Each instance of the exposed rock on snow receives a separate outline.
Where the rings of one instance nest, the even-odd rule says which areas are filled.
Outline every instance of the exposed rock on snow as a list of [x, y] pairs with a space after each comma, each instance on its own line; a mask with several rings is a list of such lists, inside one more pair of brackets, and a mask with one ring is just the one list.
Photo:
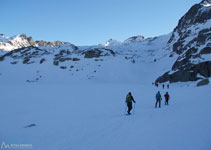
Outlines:
[[83, 52], [81, 53], [84, 54], [84, 58], [97, 58], [103, 56], [110, 56], [110, 55], [114, 56], [115, 54], [115, 52], [114, 51], [109, 49], [99, 48], [100, 49], [94, 48], [96, 49], [90, 49], [86, 50]]
[[63, 45], [71, 45], [76, 49], [78, 48], [72, 44], [68, 42], [57, 41], [51, 42], [44, 41], [42, 40], [34, 42], [33, 38], [31, 37], [27, 37], [26, 34], [23, 34], [15, 36], [10, 38], [5, 36], [4, 34], [0, 34], [0, 49], [7, 51], [9, 51], [21, 48], [33, 46], [34, 47], [42, 47], [40, 46], [53, 47]]
[[209, 84], [209, 80], [207, 79], [206, 79], [199, 81], [197, 84], [197, 86], [201, 86], [208, 85]]
[[37, 125], [35, 124], [31, 124], [26, 126], [23, 128], [35, 127]]
[[[174, 30], [168, 44], [173, 51], [179, 55], [176, 61], [172, 67], [173, 75], [167, 72], [156, 80], [158, 82], [164, 82], [168, 81], [172, 82], [176, 82], [180, 81], [184, 82], [189, 81], [194, 81], [199, 79], [197, 76], [198, 73], [205, 77], [210, 77], [211, 75], [209, 72], [211, 68], [206, 63], [210, 64], [211, 57], [210, 57], [211, 47], [211, 7], [206, 7], [200, 4], [196, 4], [180, 19], [177, 26]], [[207, 73], [201, 73], [205, 71]]]
[[40, 49], [36, 47], [32, 47], [32, 46], [30, 47], [17, 49], [9, 52], [2, 56], [0, 56], [0, 61], [2, 61], [6, 58], [9, 57], [14, 59], [15, 60], [23, 60], [23, 62], [24, 64], [29, 62], [31, 58], [40, 58], [41, 56], [51, 54], [46, 50]]
[[[92, 65], [94, 64], [98, 65], [99, 61], [107, 59], [112, 62], [115, 58], [116, 63], [123, 58], [123, 60], [131, 63], [135, 65], [142, 65], [142, 63], [152, 63], [157, 64], [162, 61], [163, 70], [155, 78], [157, 78], [156, 82], [177, 82], [195, 81], [202, 78], [197, 75], [200, 75], [206, 78], [210, 77], [210, 71], [211, 37], [211, 6], [209, 8], [210, 0], [204, 0], [199, 4], [195, 5], [182, 17], [172, 33], [166, 35], [145, 39], [142, 35], [130, 37], [122, 43], [112, 39], [103, 44], [92, 46], [84, 46], [78, 47], [70, 43], [58, 41], [53, 42], [39, 41], [33, 41], [32, 37], [28, 37], [24, 34], [9, 38], [2, 34], [0, 34], [0, 49], [9, 50], [13, 50], [7, 53], [4, 51], [0, 50], [0, 62], [8, 58], [10, 64], [15, 65], [21, 62], [24, 64], [52, 64], [61, 68], [62, 69], [66, 69], [74, 63], [81, 67], [80, 69], [76, 68], [78, 71], [83, 69], [84, 64], [80, 62], [87, 61], [91, 61], [85, 65], [88, 66], [90, 62], [94, 61]], [[106, 56], [118, 56], [116, 57], [104, 57]], [[162, 74], [164, 74], [158, 78], [157, 77]], [[83, 59], [88, 58], [90, 59]]]
[[145, 39], [144, 36], [140, 35], [138, 36], [134, 36], [129, 38], [124, 41], [124, 43], [138, 42], [140, 42], [144, 40]]

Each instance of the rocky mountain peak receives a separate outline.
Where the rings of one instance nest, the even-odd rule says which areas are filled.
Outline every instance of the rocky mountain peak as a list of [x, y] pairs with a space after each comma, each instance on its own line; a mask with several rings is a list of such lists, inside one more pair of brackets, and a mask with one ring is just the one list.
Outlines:
[[211, 6], [211, 0], [201, 0], [203, 1], [199, 4], [209, 7]]
[[[174, 43], [173, 46], [173, 50], [178, 54], [183, 52], [183, 49], [179, 46], [178, 48], [178, 45], [182, 45], [177, 43], [177, 42], [181, 42], [180, 43], [183, 41], [184, 43], [184, 39], [190, 35], [192, 31], [192, 28], [189, 28], [195, 26], [199, 24], [205, 25], [205, 23], [208, 23], [209, 25], [209, 20], [211, 20], [211, 7], [204, 7], [203, 5], [199, 4], [195, 4], [195, 5], [191, 7], [189, 11], [179, 20], [178, 24], [174, 30], [170, 39], [168, 42], [169, 43]], [[198, 28], [197, 28], [198, 30], [200, 29]]]
[[58, 45], [67, 44], [72, 45], [71, 43], [59, 41], [52, 41], [48, 42], [43, 40], [38, 41], [34, 41], [32, 37], [30, 35], [28, 38], [26, 34], [22, 34], [14, 36], [9, 38], [4, 35], [5, 34], [0, 34], [0, 49], [3, 50], [9, 51], [22, 48], [27, 47], [31, 47], [29, 46], [35, 47], [46, 46], [53, 47]]
[[24, 39], [25, 39], [27, 38], [26, 34], [22, 33], [24, 34], [18, 35], [18, 36]]
[[181, 82], [192, 81], [200, 80], [199, 76], [206, 78], [211, 76], [210, 71], [211, 73], [211, 68], [210, 66], [211, 62], [209, 57], [211, 53], [211, 17], [211, 13], [210, 0], [203, 0], [202, 2], [191, 7], [189, 11], [180, 19], [178, 24], [174, 30], [168, 43], [170, 49], [178, 55], [177, 61], [173, 64], [171, 71], [167, 72], [158, 78], [156, 82], [165, 82], [167, 81], [174, 82], [183, 81]]

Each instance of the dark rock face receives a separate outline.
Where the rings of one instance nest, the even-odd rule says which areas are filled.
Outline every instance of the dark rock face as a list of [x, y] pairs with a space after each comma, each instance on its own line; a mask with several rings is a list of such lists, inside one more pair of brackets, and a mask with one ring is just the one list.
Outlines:
[[[170, 43], [174, 42], [173, 47], [173, 51], [177, 53], [177, 54], [181, 54], [182, 53], [193, 45], [200, 46], [201, 44], [205, 44], [205, 42], [211, 38], [211, 32], [210, 34], [211, 27], [209, 27], [200, 31], [199, 30], [198, 36], [187, 43], [186, 44], [186, 39], [191, 36], [193, 36], [190, 34], [193, 34], [190, 28], [192, 26], [197, 24], [201, 24], [205, 23], [209, 20], [211, 19], [211, 8], [206, 8], [200, 4], [196, 4], [180, 19], [178, 24], [176, 28], [175, 28], [171, 37], [168, 43]], [[177, 36], [178, 34], [179, 38], [177, 40]]]
[[192, 6], [190, 10], [180, 19], [178, 24], [176, 28], [175, 28], [171, 37], [168, 43], [171, 43], [174, 39], [176, 35], [175, 34], [177, 31], [180, 37], [180, 41], [186, 37], [187, 37], [188, 33], [190, 33], [190, 31], [188, 30], [186, 30], [186, 34], [184, 34], [183, 30], [186, 29], [191, 26], [198, 23], [204, 23], [208, 20], [211, 19], [211, 14], [210, 16], [211, 10], [210, 8], [205, 8], [208, 10], [204, 11], [203, 9], [204, 5], [203, 7], [201, 4], [197, 4], [193, 6]]
[[51, 54], [48, 51], [37, 48], [38, 47], [31, 47], [33, 46], [30, 47], [17, 49], [9, 52], [2, 56], [0, 56], [0, 61], [3, 61], [6, 57], [10, 57], [16, 60], [18, 59], [23, 60], [24, 65], [25, 64], [29, 62], [30, 58], [38, 58], [44, 55], [46, 55]]
[[71, 60], [75, 61], [79, 61], [81, 59], [77, 58], [74, 58]]
[[31, 58], [24, 58], [23, 63], [24, 64], [25, 64], [29, 63], [30, 59]]
[[99, 49], [95, 49], [93, 50], [89, 50], [83, 53], [84, 54], [84, 58], [97, 58], [101, 56], [102, 51], [98, 50]]
[[103, 48], [99, 49], [96, 48], [94, 49], [87, 50], [81, 53], [84, 54], [84, 58], [98, 58], [102, 56], [111, 56], [109, 55], [115, 56], [115, 52], [112, 50]]
[[197, 75], [199, 74], [205, 77], [210, 77], [211, 65], [210, 61], [203, 58], [206, 55], [210, 55], [211, 51], [211, 28], [209, 24], [205, 25], [207, 22], [211, 20], [211, 7], [206, 7], [200, 4], [195, 4], [197, 5], [192, 6], [190, 10], [180, 19], [177, 26], [174, 30], [171, 37], [168, 42], [169, 45], [171, 45], [171, 50], [179, 56], [176, 61], [172, 67], [172, 73], [168, 72], [165, 73], [156, 80], [158, 82], [164, 82], [168, 81], [173, 82], [178, 82], [195, 81], [201, 79]]
[[48, 46], [52, 47], [64, 44], [68, 44], [68, 42], [63, 42], [59, 41], [49, 42], [42, 40], [38, 41], [35, 42], [38, 47], [41, 46]]
[[59, 67], [62, 69], [66, 69], [68, 67], [64, 66]]
[[197, 77], [197, 75], [200, 75], [206, 77], [206, 78], [211, 77], [211, 61], [207, 61], [195, 65], [191, 65], [190, 67], [183, 69], [181, 69], [178, 71], [173, 72], [175, 73], [169, 74], [169, 72], [168, 72], [159, 77], [156, 81], [156, 82], [161, 83], [166, 82], [168, 81], [172, 83], [173, 82], [179, 82], [196, 81], [202, 78]]
[[211, 4], [211, 0], [202, 0], [201, 4], [207, 4], [207, 3]]
[[35, 42], [33, 40], [31, 36], [27, 38], [27, 40], [31, 46], [35, 46]]
[[145, 39], [145, 37], [143, 36], [135, 36], [131, 37], [124, 41], [129, 42], [135, 42], [140, 41]]
[[208, 85], [209, 84], [209, 80], [207, 79], [205, 79], [197, 83], [197, 86], [201, 86]]
[[54, 63], [55, 61], [54, 65], [58, 65], [59, 62], [63, 62], [73, 60], [73, 58], [71, 58], [71, 54], [70, 56], [71, 52], [67, 50], [60, 50], [58, 54], [55, 54]]
[[41, 64], [46, 61], [45, 58], [43, 58], [40, 60], [40, 64]]
[[201, 54], [211, 54], [211, 47], [206, 47], [202, 49], [200, 53]]
[[56, 61], [56, 60], [52, 63], [56, 66], [60, 65], [59, 64], [59, 61]]

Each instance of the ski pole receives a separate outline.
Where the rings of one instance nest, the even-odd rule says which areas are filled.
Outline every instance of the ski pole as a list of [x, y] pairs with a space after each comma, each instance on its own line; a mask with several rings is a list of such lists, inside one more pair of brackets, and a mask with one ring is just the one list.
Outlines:
[[124, 114], [126, 114], [127, 106], [126, 102], [125, 104], [125, 107]]
[[135, 102], [134, 105], [133, 114], [135, 114]]

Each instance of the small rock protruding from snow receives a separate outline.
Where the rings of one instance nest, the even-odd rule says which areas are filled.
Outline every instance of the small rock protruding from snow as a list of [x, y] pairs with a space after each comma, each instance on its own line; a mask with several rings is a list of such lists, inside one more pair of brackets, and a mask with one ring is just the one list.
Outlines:
[[138, 42], [140, 42], [144, 40], [146, 38], [144, 36], [140, 35], [136, 36], [134, 36], [129, 38], [124, 41], [124, 43]]

